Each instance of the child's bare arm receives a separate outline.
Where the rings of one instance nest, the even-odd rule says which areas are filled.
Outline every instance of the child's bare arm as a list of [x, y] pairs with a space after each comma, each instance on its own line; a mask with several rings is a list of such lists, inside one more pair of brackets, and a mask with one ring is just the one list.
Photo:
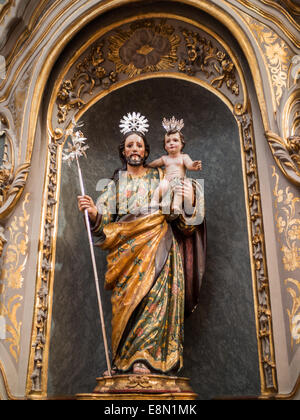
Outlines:
[[162, 157], [160, 158], [159, 158], [147, 164], [148, 167], [154, 168], [164, 166], [164, 161]]
[[197, 171], [202, 170], [202, 163], [200, 160], [192, 161], [192, 160], [189, 155], [185, 154], [183, 158], [184, 164], [187, 169], [191, 171]]

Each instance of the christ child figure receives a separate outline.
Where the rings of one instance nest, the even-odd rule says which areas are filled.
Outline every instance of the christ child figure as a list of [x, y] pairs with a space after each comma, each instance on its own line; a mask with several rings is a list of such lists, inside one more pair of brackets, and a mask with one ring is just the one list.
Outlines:
[[182, 209], [182, 204], [183, 190], [186, 180], [186, 170], [194, 171], [198, 171], [202, 169], [202, 162], [199, 160], [193, 161], [188, 154], [181, 153], [185, 145], [184, 137], [181, 131], [184, 125], [183, 120], [177, 121], [173, 115], [171, 121], [164, 118], [162, 124], [166, 131], [164, 139], [164, 148], [168, 155], [164, 155], [148, 164], [149, 167], [155, 168], [164, 166], [165, 170], [165, 177], [160, 183], [159, 187], [155, 190], [153, 198], [151, 202], [151, 206], [158, 206], [160, 200], [170, 189], [173, 195], [172, 206], [172, 213], [176, 215], [181, 213]]

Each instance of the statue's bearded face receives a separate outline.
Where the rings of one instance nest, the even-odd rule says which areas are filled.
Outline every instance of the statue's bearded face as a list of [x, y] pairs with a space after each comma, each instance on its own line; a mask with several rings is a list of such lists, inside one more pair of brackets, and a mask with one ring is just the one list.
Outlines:
[[143, 138], [141, 137], [137, 134], [130, 134], [126, 139], [125, 143], [125, 147], [123, 153], [124, 156], [128, 165], [133, 166], [142, 166], [145, 160], [145, 146]]

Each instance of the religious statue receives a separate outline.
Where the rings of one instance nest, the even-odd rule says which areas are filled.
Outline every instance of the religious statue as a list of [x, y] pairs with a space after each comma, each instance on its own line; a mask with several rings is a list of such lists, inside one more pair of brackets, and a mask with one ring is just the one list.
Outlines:
[[164, 166], [165, 170], [164, 178], [155, 192], [152, 202], [154, 206], [158, 204], [160, 200], [167, 192], [171, 192], [173, 196], [172, 213], [175, 215], [179, 214], [182, 210], [182, 195], [177, 193], [177, 186], [181, 186], [185, 184], [186, 170], [197, 171], [202, 169], [202, 162], [198, 160], [193, 162], [188, 154], [183, 154], [182, 151], [185, 145], [184, 137], [181, 131], [184, 126], [183, 120], [177, 121], [173, 115], [172, 119], [168, 120], [164, 117], [162, 124], [166, 131], [164, 139], [164, 148], [168, 155], [164, 155], [148, 164], [149, 167], [160, 167]]
[[175, 219], [164, 213], [160, 207], [151, 205], [155, 192], [166, 176], [162, 169], [147, 166], [146, 161], [151, 150], [145, 136], [148, 129], [148, 121], [138, 112], [123, 117], [120, 124], [121, 132], [124, 136], [119, 146], [119, 155], [124, 167], [120, 170], [116, 170], [111, 180], [105, 187], [96, 203], [87, 195], [78, 196], [78, 207], [81, 212], [87, 211], [91, 225], [91, 231], [96, 240], [95, 244], [108, 252], [105, 280], [105, 288], [112, 291], [111, 299], [112, 307], [112, 375], [126, 373], [131, 373], [140, 375], [173, 373], [179, 370], [183, 364], [184, 317], [192, 312], [198, 303], [200, 287], [205, 267], [206, 235], [203, 188], [195, 181], [176, 185], [176, 193], [180, 194], [185, 204], [183, 211]]

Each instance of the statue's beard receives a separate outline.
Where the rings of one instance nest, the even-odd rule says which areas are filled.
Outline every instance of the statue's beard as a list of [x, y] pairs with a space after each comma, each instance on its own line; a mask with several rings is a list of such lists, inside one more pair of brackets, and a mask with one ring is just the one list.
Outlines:
[[136, 155], [134, 157], [132, 156], [126, 157], [126, 161], [128, 165], [133, 166], [142, 166], [146, 160], [145, 157], [141, 157]]

